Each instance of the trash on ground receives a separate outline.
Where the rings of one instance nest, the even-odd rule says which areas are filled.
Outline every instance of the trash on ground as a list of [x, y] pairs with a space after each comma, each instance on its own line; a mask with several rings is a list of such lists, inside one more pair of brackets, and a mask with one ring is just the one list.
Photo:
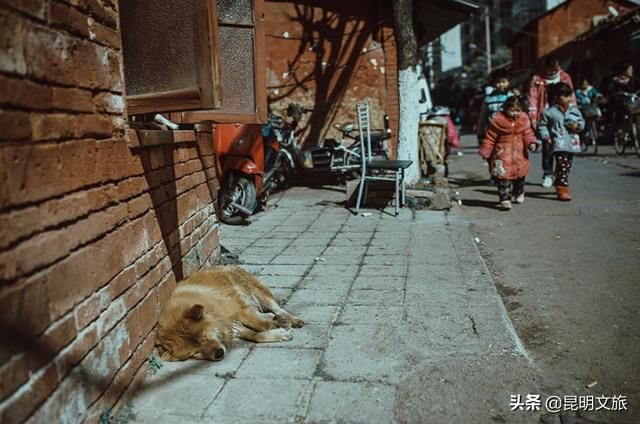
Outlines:
[[474, 241], [477, 243], [480, 243], [481, 241], [479, 237], [474, 237]]
[[219, 257], [216, 262], [216, 265], [240, 265], [244, 263], [237, 254], [232, 251], [227, 249], [223, 246], [221, 246], [221, 252]]
[[317, 262], [319, 261], [322, 262], [327, 263], [327, 262], [324, 258], [320, 257], [317, 257], [313, 260]]
[[461, 151], [458, 151], [457, 154], [457, 156], [462, 156], [465, 154]]
[[597, 380], [592, 382], [586, 385], [586, 388], [590, 389], [594, 387], [594, 386], [598, 384]]
[[369, 212], [365, 212], [361, 214], [361, 216], [366, 218], [367, 217], [373, 216], [371, 215], [373, 214]]

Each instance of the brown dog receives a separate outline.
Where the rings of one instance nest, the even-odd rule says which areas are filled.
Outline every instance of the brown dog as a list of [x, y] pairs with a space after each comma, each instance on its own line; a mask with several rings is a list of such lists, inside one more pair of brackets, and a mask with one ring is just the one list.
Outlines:
[[192, 358], [212, 360], [221, 360], [236, 338], [262, 343], [292, 340], [292, 335], [284, 327], [300, 327], [305, 323], [280, 307], [269, 290], [249, 272], [237, 266], [220, 266], [209, 270], [203, 270], [178, 283], [159, 319], [156, 342], [163, 360], [172, 361], [180, 361]]

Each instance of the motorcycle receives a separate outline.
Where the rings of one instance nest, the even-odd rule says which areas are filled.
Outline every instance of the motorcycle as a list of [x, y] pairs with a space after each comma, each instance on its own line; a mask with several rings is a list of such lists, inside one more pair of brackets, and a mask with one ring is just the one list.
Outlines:
[[277, 138], [272, 136], [263, 136], [263, 125], [251, 124], [218, 124], [213, 137], [213, 146], [216, 170], [221, 182], [218, 197], [219, 219], [225, 223], [235, 225], [242, 223], [257, 210], [266, 208], [270, 193], [280, 184], [285, 177], [282, 167], [286, 157]]

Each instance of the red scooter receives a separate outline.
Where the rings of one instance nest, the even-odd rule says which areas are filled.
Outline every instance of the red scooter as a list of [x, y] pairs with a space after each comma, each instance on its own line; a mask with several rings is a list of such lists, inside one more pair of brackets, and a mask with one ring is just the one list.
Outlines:
[[263, 126], [254, 124], [218, 124], [215, 130], [213, 141], [216, 168], [221, 184], [218, 195], [219, 217], [222, 222], [229, 224], [241, 224], [259, 208], [265, 209], [269, 195], [286, 177], [288, 157], [283, 154], [280, 143], [274, 135], [263, 137], [262, 130]]

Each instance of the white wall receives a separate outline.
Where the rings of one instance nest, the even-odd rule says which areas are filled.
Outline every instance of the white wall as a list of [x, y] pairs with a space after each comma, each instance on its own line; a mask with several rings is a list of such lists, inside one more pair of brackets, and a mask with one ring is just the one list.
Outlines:
[[546, 0], [546, 10], [549, 10], [565, 2], [567, 0]]
[[457, 25], [445, 33], [441, 35], [440, 39], [441, 45], [441, 67], [443, 72], [462, 66], [461, 37], [461, 25]]

